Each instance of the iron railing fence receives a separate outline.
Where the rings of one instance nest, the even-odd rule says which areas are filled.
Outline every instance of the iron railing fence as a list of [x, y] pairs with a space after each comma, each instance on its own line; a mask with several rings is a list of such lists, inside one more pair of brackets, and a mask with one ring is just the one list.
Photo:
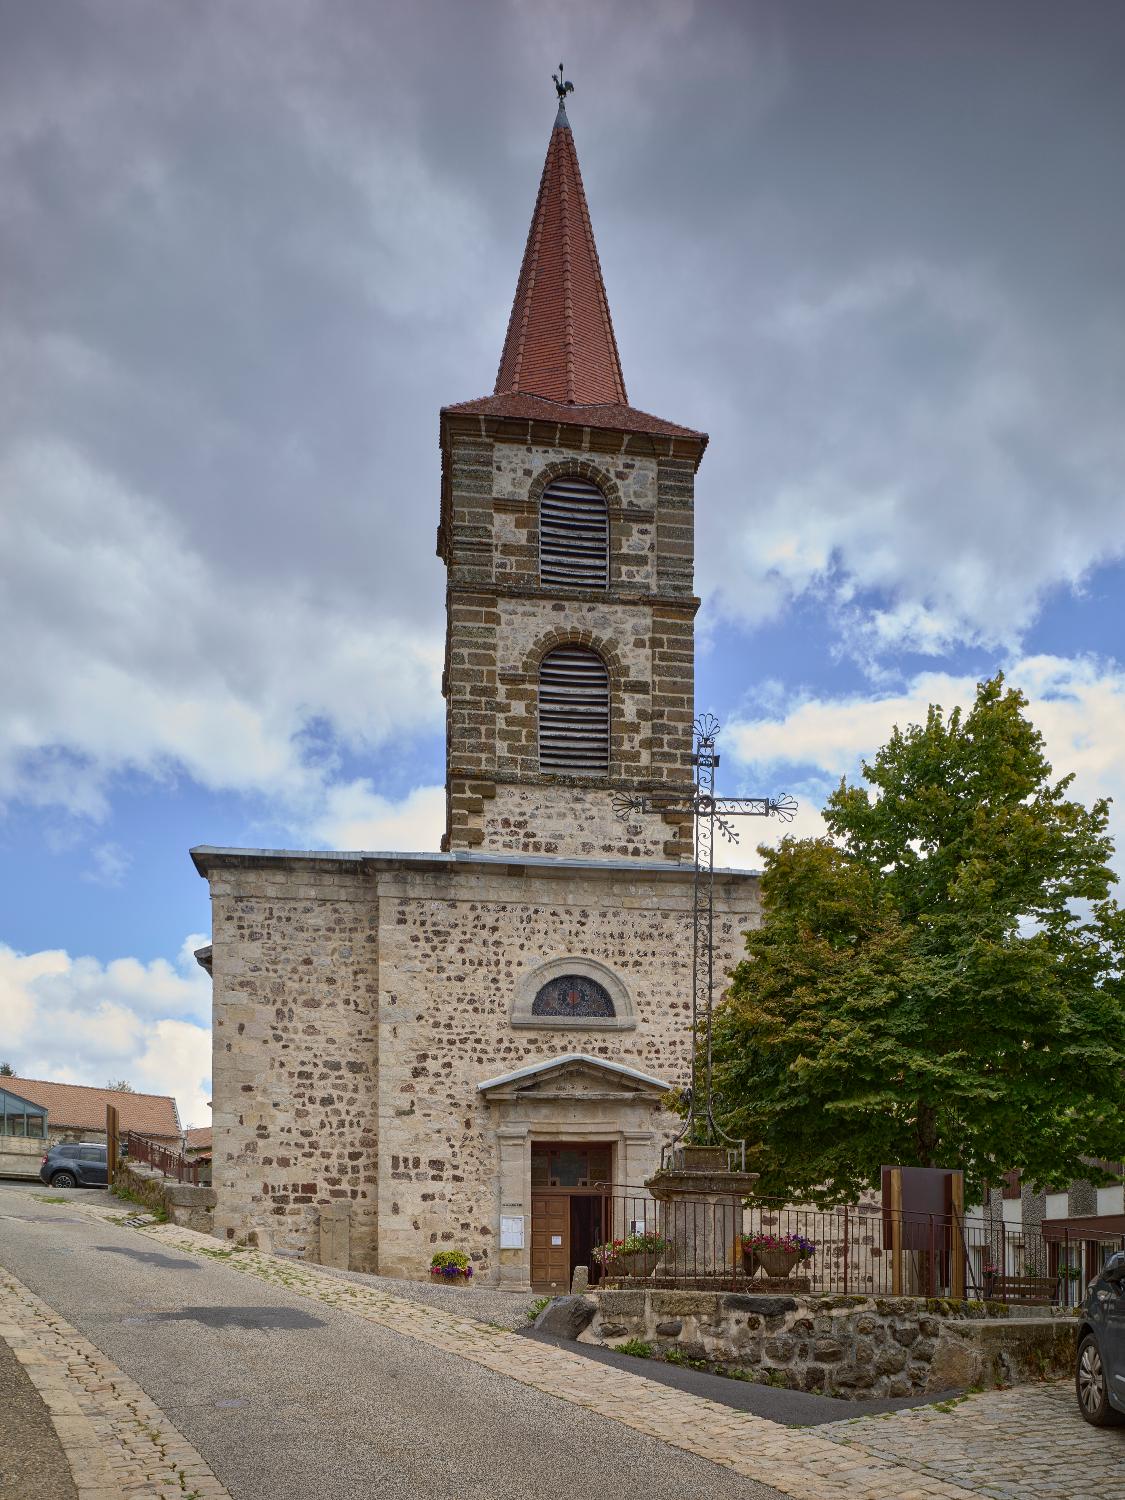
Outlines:
[[1045, 1245], [1048, 1271], [1057, 1281], [1059, 1305], [1066, 1307], [1077, 1307], [1083, 1301], [1091, 1283], [1095, 1279], [1110, 1256], [1125, 1249], [1125, 1233], [1088, 1227], [1076, 1232], [1065, 1226], [1060, 1232], [1048, 1219], [1043, 1226], [1042, 1237]]
[[1057, 1238], [989, 1219], [847, 1207], [825, 1210], [760, 1199], [744, 1203], [740, 1197], [657, 1201], [641, 1190], [610, 1187], [601, 1196], [602, 1243], [593, 1248], [589, 1278], [608, 1286], [648, 1286], [771, 1292], [785, 1289], [826, 1294], [887, 1296], [906, 1295], [1076, 1306], [1110, 1254], [1125, 1247], [1121, 1234], [1072, 1235], [1065, 1230]]
[[143, 1161], [167, 1177], [175, 1177], [178, 1181], [199, 1185], [200, 1162], [188, 1160], [182, 1153], [173, 1151], [159, 1143], [136, 1133], [130, 1131], [126, 1137], [126, 1154], [129, 1161]]

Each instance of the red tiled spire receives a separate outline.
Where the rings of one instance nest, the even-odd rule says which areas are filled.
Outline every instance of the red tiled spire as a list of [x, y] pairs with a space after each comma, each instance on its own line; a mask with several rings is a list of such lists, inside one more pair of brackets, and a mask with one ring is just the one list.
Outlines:
[[554, 402], [583, 405], [614, 404], [627, 407], [628, 401], [573, 137], [561, 102], [546, 157], [496, 382], [495, 395], [520, 394], [540, 397]]

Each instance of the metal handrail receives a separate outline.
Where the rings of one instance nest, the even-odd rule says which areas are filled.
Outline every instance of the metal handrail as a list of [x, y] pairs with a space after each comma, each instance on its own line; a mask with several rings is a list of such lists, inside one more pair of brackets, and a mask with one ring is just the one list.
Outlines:
[[128, 1159], [146, 1162], [167, 1177], [175, 1177], [180, 1183], [189, 1182], [194, 1185], [199, 1185], [200, 1162], [188, 1160], [182, 1153], [172, 1151], [158, 1142], [134, 1132], [128, 1132], [126, 1138]]

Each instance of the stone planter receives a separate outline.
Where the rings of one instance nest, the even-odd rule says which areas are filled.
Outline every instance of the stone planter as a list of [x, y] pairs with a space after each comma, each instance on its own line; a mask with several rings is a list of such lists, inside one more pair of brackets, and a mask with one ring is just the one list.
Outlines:
[[799, 1260], [799, 1250], [787, 1248], [768, 1248], [758, 1247], [752, 1252], [768, 1278], [779, 1279], [788, 1277]]
[[626, 1277], [642, 1277], [652, 1275], [656, 1267], [658, 1256], [655, 1252], [640, 1252], [621, 1256], [609, 1264], [608, 1271], [611, 1276]]

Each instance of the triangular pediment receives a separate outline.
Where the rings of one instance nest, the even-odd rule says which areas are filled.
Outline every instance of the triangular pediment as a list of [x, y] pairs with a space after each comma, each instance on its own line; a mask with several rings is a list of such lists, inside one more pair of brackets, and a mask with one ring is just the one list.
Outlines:
[[626, 1066], [583, 1055], [570, 1054], [541, 1062], [479, 1083], [477, 1090], [490, 1099], [538, 1098], [555, 1099], [572, 1099], [659, 1100], [669, 1091], [671, 1084]]

